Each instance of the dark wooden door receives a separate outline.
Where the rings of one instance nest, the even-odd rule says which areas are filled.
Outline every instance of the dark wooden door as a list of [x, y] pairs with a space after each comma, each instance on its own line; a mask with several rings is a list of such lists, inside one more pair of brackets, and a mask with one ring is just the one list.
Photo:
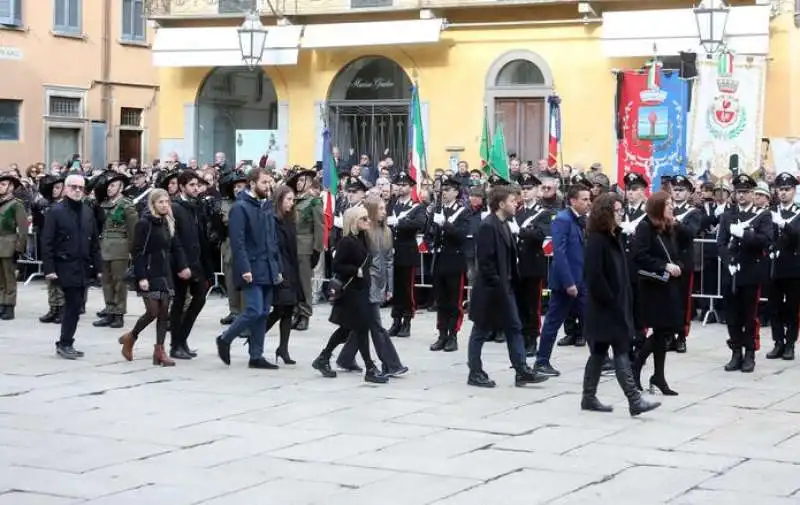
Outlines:
[[142, 132], [135, 130], [120, 130], [119, 137], [119, 161], [121, 162], [128, 163], [132, 157], [134, 158], [142, 162], [141, 155]]
[[545, 157], [543, 142], [545, 127], [545, 100], [538, 98], [504, 98], [495, 100], [495, 128], [499, 123], [503, 125], [507, 151], [517, 153], [517, 157], [523, 162], [529, 160], [536, 162]]

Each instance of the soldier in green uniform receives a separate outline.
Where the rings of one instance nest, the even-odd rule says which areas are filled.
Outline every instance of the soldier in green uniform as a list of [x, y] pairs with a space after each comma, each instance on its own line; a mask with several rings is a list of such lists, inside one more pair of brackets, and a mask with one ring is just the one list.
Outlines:
[[226, 230], [225, 239], [221, 246], [222, 267], [225, 281], [225, 289], [227, 294], [229, 307], [229, 314], [220, 320], [221, 325], [230, 325], [243, 308], [242, 292], [236, 288], [232, 265], [232, 258], [230, 242], [227, 236], [228, 216], [239, 192], [248, 187], [247, 177], [245, 173], [237, 170], [228, 173], [219, 181], [219, 190], [223, 197], [221, 201], [222, 220]]
[[292, 327], [300, 332], [308, 329], [309, 318], [312, 314], [312, 303], [313, 299], [312, 282], [313, 271], [318, 262], [323, 249], [323, 226], [322, 199], [311, 193], [312, 181], [316, 175], [316, 171], [295, 166], [288, 176], [286, 182], [295, 192], [295, 206], [297, 218], [296, 232], [297, 236], [297, 249], [300, 280], [304, 296], [304, 300], [298, 303]]
[[103, 293], [106, 307], [104, 315], [92, 324], [96, 327], [120, 328], [124, 326], [123, 316], [126, 312], [128, 291], [127, 274], [135, 227], [138, 220], [138, 215], [132, 201], [124, 196], [122, 191], [128, 182], [128, 177], [119, 173], [110, 173], [96, 186], [95, 196], [103, 217], [101, 240], [101, 253], [103, 261], [102, 282]]
[[[34, 229], [41, 231], [44, 227], [44, 223], [48, 210], [61, 200], [63, 192], [65, 177], [62, 175], [47, 175], [40, 180], [39, 187], [40, 199], [35, 201], [32, 209]], [[51, 281], [47, 280], [47, 287], [49, 312], [39, 318], [40, 322], [61, 324], [61, 315], [65, 301], [63, 291], [57, 281]]]
[[27, 217], [23, 202], [15, 198], [14, 193], [21, 185], [21, 181], [15, 176], [11, 174], [0, 175], [0, 320], [14, 320], [17, 294], [16, 263], [15, 259], [16, 255], [24, 252], [27, 243], [28, 229]]

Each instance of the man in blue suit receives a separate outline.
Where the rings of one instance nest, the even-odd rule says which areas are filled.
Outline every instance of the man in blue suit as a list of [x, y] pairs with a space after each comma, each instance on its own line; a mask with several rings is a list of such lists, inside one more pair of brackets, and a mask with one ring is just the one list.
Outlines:
[[579, 314], [583, 314], [586, 294], [584, 280], [584, 217], [591, 204], [590, 190], [592, 186], [583, 174], [578, 174], [572, 178], [567, 194], [568, 206], [557, 214], [552, 223], [553, 260], [550, 268], [549, 287], [551, 291], [547, 314], [542, 328], [535, 366], [535, 371], [541, 374], [551, 376], [559, 376], [560, 372], [551, 366], [550, 359], [558, 331], [573, 308]]

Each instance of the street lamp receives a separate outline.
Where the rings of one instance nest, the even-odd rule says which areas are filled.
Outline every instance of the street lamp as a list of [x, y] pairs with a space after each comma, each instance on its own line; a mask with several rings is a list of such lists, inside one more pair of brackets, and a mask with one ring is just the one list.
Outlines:
[[238, 29], [238, 34], [241, 54], [243, 62], [247, 64], [248, 68], [252, 70], [261, 62], [267, 35], [267, 28], [261, 23], [259, 15], [255, 11], [251, 11], [245, 18], [244, 22]]
[[727, 22], [730, 9], [724, 0], [703, 0], [693, 9], [696, 19], [700, 43], [709, 55], [717, 52], [724, 43]]

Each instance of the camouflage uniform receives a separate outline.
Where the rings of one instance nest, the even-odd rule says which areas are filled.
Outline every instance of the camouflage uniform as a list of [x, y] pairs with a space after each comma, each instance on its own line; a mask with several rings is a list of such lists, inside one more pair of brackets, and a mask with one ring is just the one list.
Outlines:
[[121, 327], [122, 317], [126, 312], [128, 287], [127, 276], [131, 248], [133, 243], [134, 231], [138, 216], [132, 201], [124, 197], [114, 201], [105, 200], [99, 204], [105, 216], [102, 232], [101, 243], [101, 253], [103, 261], [102, 284], [107, 316], [96, 322], [94, 326], [102, 326]]
[[[227, 235], [221, 246], [222, 266], [225, 282], [225, 287], [228, 299], [229, 309], [230, 316], [235, 316], [241, 313], [243, 306], [242, 292], [236, 288], [232, 266], [232, 257], [230, 241]], [[221, 201], [222, 216], [224, 224], [227, 228], [229, 213], [235, 201], [236, 200], [226, 198]]]
[[321, 198], [306, 195], [297, 197], [296, 203], [297, 223], [296, 229], [297, 239], [297, 249], [300, 279], [305, 299], [297, 305], [297, 315], [308, 319], [312, 314], [312, 303], [313, 299], [312, 284], [313, 271], [312, 258], [318, 259], [323, 250], [323, 226], [322, 203]]
[[16, 264], [15, 259], [16, 254], [24, 252], [27, 243], [28, 229], [27, 215], [23, 203], [13, 197], [0, 204], [0, 319], [8, 320], [14, 318], [14, 307], [16, 306], [17, 296]]

